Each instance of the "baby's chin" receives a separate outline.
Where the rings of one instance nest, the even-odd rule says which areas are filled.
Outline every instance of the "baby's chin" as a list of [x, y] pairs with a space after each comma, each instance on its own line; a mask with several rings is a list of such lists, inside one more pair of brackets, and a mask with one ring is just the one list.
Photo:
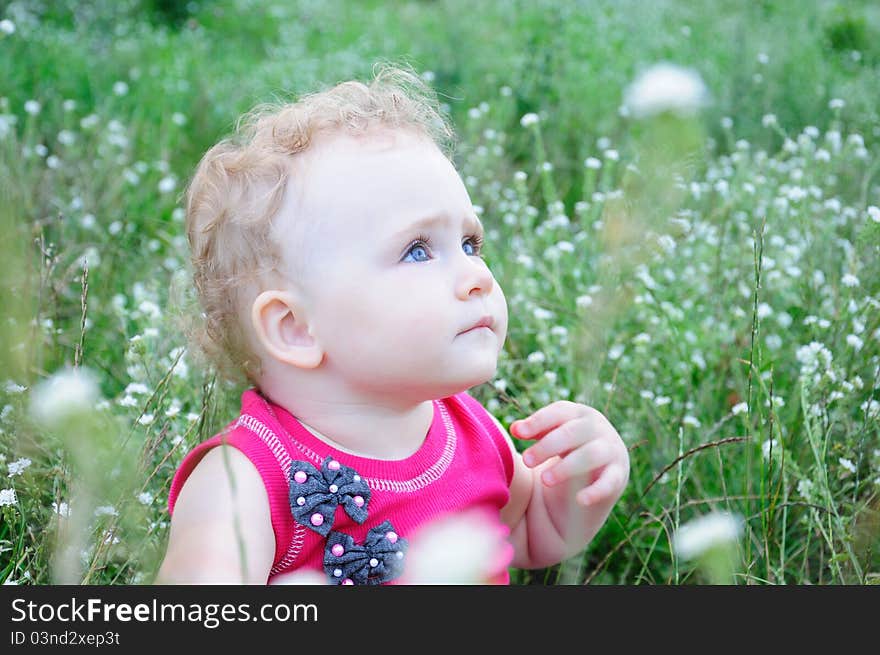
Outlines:
[[491, 363], [487, 362], [478, 366], [471, 367], [466, 371], [461, 371], [461, 375], [456, 376], [446, 384], [437, 387], [435, 398], [448, 397], [463, 392], [490, 381], [495, 377], [497, 370], [497, 357]]

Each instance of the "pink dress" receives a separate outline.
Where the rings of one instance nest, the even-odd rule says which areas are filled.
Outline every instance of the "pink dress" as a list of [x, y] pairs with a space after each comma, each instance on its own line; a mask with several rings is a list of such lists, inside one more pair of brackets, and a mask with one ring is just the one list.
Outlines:
[[[434, 417], [426, 438], [419, 450], [405, 460], [376, 460], [344, 453], [319, 440], [285, 409], [270, 402], [253, 388], [243, 392], [240, 415], [219, 434], [197, 446], [184, 458], [172, 481], [168, 504], [170, 514], [188, 476], [208, 450], [223, 443], [233, 446], [249, 458], [261, 476], [267, 490], [276, 545], [274, 561], [267, 582], [277, 575], [304, 569], [324, 571], [330, 584], [377, 584], [398, 582], [405, 571], [408, 540], [422, 527], [443, 516], [472, 509], [481, 510], [506, 537], [507, 529], [500, 521], [499, 512], [509, 499], [509, 486], [513, 473], [513, 459], [506, 439], [482, 405], [466, 392], [434, 401]], [[506, 543], [491, 582], [509, 584], [508, 568], [513, 549]]]

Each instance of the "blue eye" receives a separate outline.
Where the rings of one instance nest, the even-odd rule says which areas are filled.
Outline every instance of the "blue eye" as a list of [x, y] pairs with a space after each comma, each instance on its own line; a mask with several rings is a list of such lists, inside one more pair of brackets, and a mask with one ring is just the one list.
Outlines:
[[428, 261], [430, 257], [426, 241], [426, 239], [417, 239], [410, 247], [407, 251], [406, 255], [403, 260], [407, 262], [421, 262]]
[[482, 244], [483, 240], [479, 235], [475, 235], [468, 238], [462, 245], [462, 247], [465, 253], [470, 256], [480, 256], [482, 251]]

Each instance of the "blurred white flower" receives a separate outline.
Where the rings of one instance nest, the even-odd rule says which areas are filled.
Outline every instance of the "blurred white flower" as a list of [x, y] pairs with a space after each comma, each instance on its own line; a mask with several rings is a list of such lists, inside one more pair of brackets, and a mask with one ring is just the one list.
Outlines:
[[840, 466], [851, 473], [856, 473], [856, 467], [854, 463], [850, 459], [844, 458], [839, 458], [838, 462]]
[[70, 508], [67, 502], [62, 501], [60, 504], [53, 500], [52, 506], [53, 512], [59, 516], [67, 519], [70, 515]]
[[610, 348], [608, 352], [608, 356], [609, 360], [615, 361], [619, 359], [622, 355], [625, 349], [623, 345], [619, 344], [615, 344]]
[[799, 494], [803, 498], [808, 501], [811, 500], [812, 496], [813, 487], [814, 485], [812, 481], [806, 479], [802, 479], [797, 486], [797, 490]]
[[844, 100], [839, 98], [834, 98], [829, 101], [829, 108], [833, 110], [838, 110], [844, 108], [846, 104]]
[[774, 439], [767, 439], [762, 444], [762, 455], [765, 460], [770, 458], [772, 454], [773, 456], [778, 455], [780, 446], [778, 440]]
[[11, 505], [17, 504], [17, 496], [15, 490], [11, 488], [0, 490], [0, 507]]
[[407, 584], [486, 584], [494, 581], [505, 572], [513, 553], [512, 547], [506, 539], [506, 531], [495, 524], [479, 511], [472, 511], [461, 514], [453, 514], [433, 522], [418, 531], [411, 540], [406, 554], [407, 564], [403, 580]]
[[117, 81], [113, 86], [113, 93], [118, 96], [123, 96], [128, 93], [129, 87], [127, 83], [123, 81]]
[[535, 113], [526, 113], [520, 120], [521, 126], [526, 127], [526, 128], [535, 125], [540, 121], [539, 116]]
[[732, 407], [731, 412], [733, 415], [737, 415], [742, 414], [748, 411], [748, 402], [740, 402]]
[[685, 115], [695, 114], [707, 101], [707, 90], [700, 76], [694, 71], [669, 63], [660, 63], [642, 72], [628, 88], [625, 94], [625, 104], [635, 117], [643, 118], [667, 111]]
[[695, 519], [681, 526], [673, 535], [673, 547], [677, 555], [687, 561], [698, 557], [714, 547], [722, 545], [729, 545], [738, 539], [742, 531], [742, 519], [738, 516], [724, 512], [713, 512]]
[[851, 274], [847, 273], [841, 279], [841, 283], [848, 288], [857, 287], [860, 283], [859, 279], [855, 276]]
[[7, 35], [12, 35], [16, 29], [15, 25], [10, 19], [4, 19], [0, 21], [0, 32], [1, 32]]
[[94, 512], [94, 516], [102, 516], [106, 515], [113, 516], [117, 516], [118, 512], [114, 506], [110, 505], [105, 506], [99, 506], [95, 508]]
[[32, 390], [30, 409], [32, 416], [38, 421], [48, 426], [60, 426], [70, 417], [76, 414], [89, 411], [93, 408], [99, 396], [99, 390], [96, 377], [90, 370], [85, 368], [74, 369], [67, 367], [41, 382]]
[[847, 344], [855, 350], [858, 351], [863, 347], [863, 340], [858, 336], [854, 334], [849, 334], [846, 338]]
[[530, 353], [527, 357], [528, 363], [534, 363], [538, 364], [546, 362], [546, 357], [543, 352], [537, 351]]
[[142, 492], [138, 494], [137, 498], [140, 503], [147, 506], [152, 504], [154, 499], [153, 495], [148, 492]]
[[778, 125], [777, 124], [777, 117], [773, 114], [767, 113], [762, 118], [762, 125], [766, 128]]
[[553, 312], [549, 310], [545, 309], [541, 307], [536, 307], [533, 311], [533, 316], [538, 320], [552, 320], [555, 316]]
[[876, 206], [870, 206], [867, 208], [867, 212], [872, 221], [880, 223], [880, 209]]
[[172, 176], [167, 176], [162, 178], [158, 184], [158, 190], [162, 193], [168, 193], [174, 190], [177, 184], [176, 179]]
[[11, 380], [7, 380], [4, 388], [7, 393], [12, 394], [16, 393], [20, 393], [27, 390], [27, 387], [18, 384]]
[[27, 469], [33, 462], [28, 458], [24, 457], [16, 460], [8, 464], [8, 477], [12, 477], [16, 475], [21, 475], [25, 469]]
[[820, 366], [826, 369], [830, 368], [833, 358], [831, 353], [822, 343], [814, 341], [805, 346], [801, 346], [796, 352], [796, 358], [801, 364], [801, 375], [810, 375], [818, 371]]
[[587, 157], [584, 162], [584, 166], [589, 169], [597, 170], [597, 169], [601, 168], [602, 164], [601, 160], [594, 157]]
[[34, 100], [29, 100], [24, 103], [24, 108], [26, 112], [31, 115], [37, 115], [41, 110], [41, 105], [38, 101]]

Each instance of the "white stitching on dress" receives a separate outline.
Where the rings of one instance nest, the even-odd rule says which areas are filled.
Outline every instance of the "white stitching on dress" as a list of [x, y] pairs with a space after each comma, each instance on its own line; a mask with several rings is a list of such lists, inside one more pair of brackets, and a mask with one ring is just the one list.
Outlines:
[[[289, 478], [291, 459], [283, 445], [273, 431], [251, 415], [240, 415], [236, 425], [242, 425], [262, 440], [274, 455], [282, 471], [285, 481]], [[273, 566], [270, 571], [270, 575], [276, 574], [290, 567], [299, 555], [303, 547], [305, 539], [305, 528], [297, 523], [288, 550], [277, 565]]]
[[[455, 452], [457, 438], [454, 426], [444, 402], [438, 400], [438, 405], [447, 434], [447, 438], [443, 451], [437, 461], [425, 471], [416, 477], [409, 480], [401, 481], [378, 478], [363, 478], [372, 489], [401, 493], [412, 492], [421, 489], [439, 479], [451, 463]], [[318, 454], [296, 440], [285, 430], [288, 437], [295, 446], [319, 467], [323, 460]], [[248, 426], [251, 430], [257, 429], [271, 433], [271, 430], [254, 417], [249, 415], [242, 415], [242, 419], [246, 418], [254, 427]], [[265, 400], [261, 398], [265, 408], [276, 420], [281, 428], [285, 429], [271, 407]], [[289, 474], [289, 458], [286, 468]]]

